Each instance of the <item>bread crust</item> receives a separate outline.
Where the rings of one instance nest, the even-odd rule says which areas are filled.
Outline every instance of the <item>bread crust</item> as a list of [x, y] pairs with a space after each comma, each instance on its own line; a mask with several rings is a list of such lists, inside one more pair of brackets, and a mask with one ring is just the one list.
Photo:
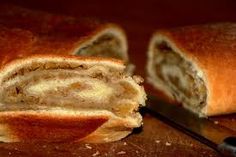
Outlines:
[[52, 61], [69, 62], [77, 62], [90, 64], [94, 64], [99, 63], [114, 67], [118, 69], [119, 70], [123, 71], [125, 67], [124, 64], [125, 63], [121, 60], [116, 59], [112, 58], [108, 58], [92, 57], [78, 56], [59, 54], [31, 54], [27, 56], [22, 58], [17, 58], [8, 62], [0, 62], [2, 66], [0, 68], [0, 72], [1, 70], [0, 76], [2, 75], [4, 76], [8, 71], [9, 70], [14, 69], [12, 68], [17, 69], [21, 67], [21, 63], [24, 66], [33, 62], [38, 61], [40, 64], [40, 62], [45, 63], [48, 61]]
[[32, 111], [13, 111], [9, 112], [2, 112], [0, 115], [0, 123], [6, 125], [8, 132], [0, 132], [3, 134], [7, 134], [9, 142], [28, 141], [32, 142], [37, 141], [42, 141], [46, 142], [51, 141], [55, 142], [68, 141], [74, 141], [87, 136], [93, 132], [102, 125], [109, 120], [109, 117], [105, 115], [83, 116], [68, 115], [64, 115], [52, 113], [47, 113], [47, 111], [41, 112], [43, 113]]
[[[67, 54], [74, 55], [79, 50], [87, 46], [103, 35], [111, 33], [122, 43], [120, 45], [122, 50], [121, 58], [126, 62], [128, 61], [126, 36], [122, 28], [116, 24], [108, 23], [104, 23], [89, 19], [77, 19], [72, 17], [59, 15], [55, 15], [40, 11], [34, 11], [24, 8], [12, 5], [4, 4], [0, 4], [0, 32], [3, 36], [2, 40], [6, 40], [5, 42], [10, 44], [4, 48], [7, 50], [1, 52], [1, 59], [5, 60], [6, 62], [13, 59], [26, 56], [30, 54]], [[9, 40], [13, 43], [10, 43], [8, 41]]]
[[184, 27], [165, 30], [160, 30], [153, 35], [152, 41], [152, 45], [157, 38], [161, 38], [166, 41], [173, 49], [187, 60], [193, 63], [198, 68], [197, 70], [201, 73], [207, 88], [207, 102], [205, 107], [202, 111], [204, 115], [210, 116], [215, 115], [226, 114], [236, 112], [236, 69], [236, 23], [218, 23], [216, 24], [212, 24], [189, 26]]

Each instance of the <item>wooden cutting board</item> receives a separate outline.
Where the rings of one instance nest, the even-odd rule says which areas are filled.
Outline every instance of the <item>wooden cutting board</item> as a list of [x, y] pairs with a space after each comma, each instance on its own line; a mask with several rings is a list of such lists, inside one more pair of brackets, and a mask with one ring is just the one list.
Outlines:
[[198, 142], [192, 139], [186, 135], [176, 130], [161, 122], [152, 116], [146, 113], [144, 117], [144, 126], [141, 130], [136, 130], [133, 134], [126, 138], [121, 141], [104, 144], [85, 144], [71, 143], [49, 144], [40, 143], [34, 144], [21, 143], [9, 144], [0, 144], [0, 151], [1, 157], [7, 156], [16, 157], [28, 157], [32, 156], [37, 157], [47, 157], [52, 156], [59, 157], [57, 156], [64, 157], [74, 156], [89, 157], [104, 156], [111, 157], [118, 156], [125, 157], [123, 156], [134, 157], [150, 157], [159, 156], [164, 157], [177, 156], [175, 157], [192, 156], [204, 157], [209, 156], [216, 157], [219, 155], [209, 148]]
[[[49, 12], [63, 14], [78, 17], [84, 16], [119, 23], [127, 32], [129, 43], [129, 53], [131, 62], [136, 63], [136, 73], [145, 78], [146, 50], [151, 35], [156, 29], [166, 27], [164, 28], [193, 24], [197, 24], [209, 22], [230, 21], [236, 21], [236, 1], [230, 0], [221, 0], [217, 1], [213, 0], [196, 0], [192, 1], [186, 0], [180, 0], [176, 1], [170, 0], [152, 0], [139, 2], [134, 0], [114, 1], [108, 0], [92, 1], [88, 0], [84, 1], [70, 0], [26, 0], [23, 2], [19, 0], [4, 0], [10, 2], [34, 9], [44, 10]], [[181, 157], [186, 156], [201, 157], [210, 156], [214, 157], [219, 156], [215, 151], [186, 135], [160, 121], [155, 117], [147, 113], [143, 113], [144, 117], [144, 125], [142, 129], [135, 130], [134, 133], [121, 141], [104, 144], [90, 144], [68, 143], [51, 144], [39, 143], [16, 143], [12, 144], [0, 143], [0, 157], [10, 156], [13, 157], [31, 157], [29, 156], [40, 157], [59, 156], [63, 157], [76, 156], [74, 157], [105, 156], [112, 157], [116, 156], [143, 157], [152, 157], [156, 156], [167, 157], [172, 156]], [[211, 118], [218, 125], [223, 125], [236, 131], [236, 115], [223, 116]], [[159, 93], [145, 85], [147, 91], [159, 96]]]

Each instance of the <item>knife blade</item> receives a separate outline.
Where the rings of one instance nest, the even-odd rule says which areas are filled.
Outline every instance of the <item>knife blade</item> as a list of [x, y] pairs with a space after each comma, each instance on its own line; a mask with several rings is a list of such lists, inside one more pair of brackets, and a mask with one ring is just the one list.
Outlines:
[[175, 105], [166, 103], [167, 102], [162, 101], [156, 97], [152, 96], [149, 95], [146, 107], [149, 112], [155, 115], [161, 120], [165, 122], [173, 127], [178, 129], [210, 147], [214, 149], [220, 153], [225, 156], [231, 156], [236, 157], [236, 132], [233, 131], [225, 127], [218, 125], [206, 118], [200, 118], [199, 116], [180, 106]]

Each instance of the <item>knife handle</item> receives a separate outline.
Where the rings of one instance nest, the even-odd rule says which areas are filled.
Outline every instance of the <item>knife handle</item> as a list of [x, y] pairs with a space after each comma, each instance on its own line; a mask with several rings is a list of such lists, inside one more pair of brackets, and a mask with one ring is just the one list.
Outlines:
[[236, 137], [226, 137], [228, 138], [224, 139], [223, 143], [219, 144], [217, 149], [218, 149], [219, 152], [223, 155], [229, 157], [236, 157]]

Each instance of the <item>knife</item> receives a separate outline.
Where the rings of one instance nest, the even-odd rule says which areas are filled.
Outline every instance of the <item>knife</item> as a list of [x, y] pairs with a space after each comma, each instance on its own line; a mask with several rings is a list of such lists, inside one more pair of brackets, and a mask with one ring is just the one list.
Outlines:
[[233, 131], [225, 127], [218, 125], [206, 118], [200, 118], [198, 115], [191, 112], [180, 106], [175, 105], [166, 103], [167, 102], [162, 101], [156, 97], [152, 96], [151, 97], [149, 94], [147, 103], [146, 108], [149, 112], [153, 114], [163, 121], [196, 139], [201, 142], [214, 149], [222, 155], [226, 156], [235, 157], [236, 157], [236, 132]]

